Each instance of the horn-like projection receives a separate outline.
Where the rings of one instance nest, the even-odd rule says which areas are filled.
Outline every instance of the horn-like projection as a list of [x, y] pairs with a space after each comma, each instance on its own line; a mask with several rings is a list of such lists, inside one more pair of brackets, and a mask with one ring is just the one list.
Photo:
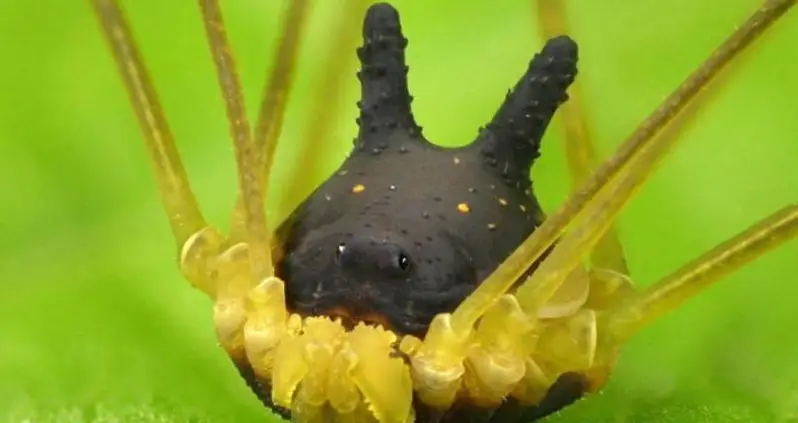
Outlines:
[[411, 111], [411, 97], [408, 90], [407, 78], [408, 68], [405, 63], [405, 49], [408, 40], [402, 34], [398, 12], [390, 4], [378, 3], [371, 6], [366, 13], [363, 28], [364, 45], [357, 52], [362, 66], [358, 74], [361, 85], [360, 115], [358, 122], [360, 128], [357, 142], [358, 148], [385, 148], [386, 137], [398, 132], [414, 137], [420, 138], [420, 127], [416, 124]]
[[566, 36], [559, 36], [548, 41], [541, 52], [532, 59], [526, 72], [507, 97], [490, 123], [480, 131], [475, 146], [480, 149], [486, 163], [502, 172], [504, 177], [512, 183], [529, 184], [529, 170], [534, 160], [538, 157], [541, 139], [557, 108], [569, 98], [566, 91], [575, 78], [577, 58], [577, 44]]

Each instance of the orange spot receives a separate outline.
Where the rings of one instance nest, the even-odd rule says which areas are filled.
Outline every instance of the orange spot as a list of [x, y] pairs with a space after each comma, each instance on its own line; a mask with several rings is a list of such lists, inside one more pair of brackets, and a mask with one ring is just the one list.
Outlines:
[[356, 194], [364, 191], [365, 190], [365, 186], [362, 184], [358, 184], [352, 187], [352, 192]]
[[504, 198], [499, 198], [498, 200], [499, 204], [503, 206], [507, 206], [508, 203], [507, 200], [503, 199]]
[[470, 208], [469, 204], [464, 202], [457, 205], [457, 207], [458, 211], [465, 214], [470, 212], [471, 209]]

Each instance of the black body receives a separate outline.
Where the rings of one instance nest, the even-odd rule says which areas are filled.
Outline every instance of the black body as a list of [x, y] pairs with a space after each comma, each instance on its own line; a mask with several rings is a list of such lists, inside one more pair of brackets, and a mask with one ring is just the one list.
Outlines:
[[[563, 36], [548, 41], [486, 127], [480, 129], [475, 141], [465, 147], [446, 149], [426, 141], [412, 114], [404, 52], [407, 42], [401, 31], [398, 14], [389, 4], [374, 4], [367, 12], [363, 27], [364, 45], [357, 52], [363, 66], [358, 74], [362, 86], [358, 135], [351, 153], [338, 170], [299, 206], [279, 231], [284, 243], [284, 256], [277, 266], [278, 275], [285, 280], [288, 308], [303, 315], [341, 316], [345, 322], [365, 321], [383, 324], [397, 333], [423, 336], [431, 319], [438, 313], [450, 312], [542, 222], [543, 214], [533, 194], [528, 171], [539, 154], [540, 141], [557, 107], [567, 100], [566, 90], [576, 75], [577, 47], [571, 39]], [[510, 400], [497, 410], [478, 409], [462, 403], [445, 415], [436, 414], [417, 402], [417, 422], [479, 422], [514, 423], [542, 417], [574, 401], [583, 394], [583, 379], [577, 375], [564, 375], [537, 407], [521, 407]], [[269, 406], [270, 402], [262, 389], [254, 389]], [[242, 372], [252, 385], [253, 380], [243, 365]]]

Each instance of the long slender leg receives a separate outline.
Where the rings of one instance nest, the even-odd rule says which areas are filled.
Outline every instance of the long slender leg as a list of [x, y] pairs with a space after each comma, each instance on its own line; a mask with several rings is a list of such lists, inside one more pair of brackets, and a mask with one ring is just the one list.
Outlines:
[[[565, 148], [573, 189], [577, 189], [583, 185], [597, 165], [598, 161], [589, 118], [589, 113], [582, 100], [581, 85], [578, 77], [569, 89], [569, 99], [559, 110]], [[629, 274], [621, 243], [613, 225], [608, 229], [606, 234], [599, 240], [591, 255], [591, 261], [594, 267], [603, 271], [614, 272], [624, 277]], [[536, 6], [536, 13], [542, 38], [547, 39], [570, 32], [566, 16], [566, 0], [534, 0]]]
[[309, 123], [300, 137], [301, 152], [289, 177], [280, 206], [280, 216], [287, 216], [315, 187], [317, 174], [316, 170], [320, 168], [319, 163], [331, 154], [330, 132], [335, 115], [331, 110], [337, 110], [342, 106], [341, 102], [346, 80], [351, 76], [346, 73], [355, 58], [354, 50], [359, 34], [357, 22], [363, 14], [366, 7], [370, 2], [365, 0], [345, 0], [327, 43], [325, 50], [327, 55], [318, 67], [318, 78], [320, 87], [313, 102], [307, 119]]
[[[559, 108], [559, 128], [563, 138], [567, 162], [571, 179], [572, 190], [578, 190], [598, 165], [598, 161], [589, 112], [583, 101], [580, 78], [577, 77], [569, 89], [569, 100]], [[589, 281], [590, 279], [588, 303], [592, 307], [602, 308], [616, 299], [630, 295], [634, 291], [623, 249], [615, 225], [611, 225], [604, 236], [600, 238], [590, 255]], [[533, 0], [540, 33], [544, 40], [564, 34], [569, 34], [570, 30], [567, 20], [567, 0]]]
[[[260, 109], [253, 139], [255, 151], [257, 155], [256, 160], [260, 167], [259, 180], [263, 189], [264, 198], [268, 197], [269, 187], [268, 180], [282, 126], [283, 118], [288, 98], [292, 87], [293, 75], [306, 22], [310, 7], [311, 0], [291, 0], [285, 2], [287, 8], [283, 17], [281, 34], [271, 70], [268, 75], [261, 101]], [[234, 217], [233, 224], [233, 236], [237, 236], [243, 223], [240, 219]], [[238, 202], [237, 210], [242, 209], [242, 201]]]
[[778, 246], [798, 236], [798, 202], [787, 206], [761, 220], [739, 234], [717, 246], [643, 291], [633, 300], [616, 310], [611, 321], [610, 332], [617, 341], [621, 341], [642, 327], [664, 314], [675, 309], [682, 303], [705, 289], [713, 283]]
[[243, 225], [249, 247], [250, 260], [255, 280], [261, 280], [273, 274], [269, 237], [263, 205], [263, 192], [259, 179], [260, 172], [257, 153], [253, 145], [243, 97], [233, 55], [227, 37], [219, 5], [217, 0], [198, 0], [201, 10], [208, 40], [225, 104], [238, 167], [239, 187]]
[[[761, 28], [767, 26], [767, 18], [780, 15], [777, 11], [786, 11], [790, 2], [783, 2], [784, 8], [773, 7], [777, 2], [770, 2], [768, 6], [763, 7], [714, 54], [707, 61], [703, 66], [676, 91], [676, 102], [666, 100], [665, 107], [654, 113], [654, 120], [661, 116], [664, 121], [654, 123], [655, 131], [644, 131], [645, 136], [652, 138], [605, 188], [601, 189], [597, 197], [599, 201], [589, 205], [584, 209], [577, 223], [564, 237], [529, 280], [518, 289], [516, 295], [522, 308], [534, 315], [562, 282], [564, 273], [570, 272], [605, 232], [621, 210], [653, 172], [657, 165], [678, 140], [678, 136], [661, 131], [693, 98], [712, 81], [709, 77], [714, 76], [761, 33]], [[649, 120], [642, 127], [652, 124]]]
[[631, 197], [654, 169], [654, 165], [672, 148], [678, 138], [674, 136], [663, 136], [664, 129], [729, 64], [795, 4], [795, 0], [771, 0], [759, 9], [724, 42], [685, 82], [681, 84], [604, 164], [590, 177], [581, 190], [571, 196], [559, 210], [551, 216], [490, 276], [453, 313], [449, 322], [445, 322], [446, 315], [431, 325], [431, 330], [451, 328], [455, 333], [467, 333], [477, 320], [521, 275], [575, 220], [584, 225], [568, 235], [569, 241], [563, 240], [547, 258], [533, 275], [518, 291], [519, 300], [527, 311], [533, 310], [552, 295], [567, 274], [604, 233], [621, 208]]
[[162, 199], [177, 246], [181, 248], [190, 237], [207, 226], [191, 188], [167, 122], [164, 116], [155, 91], [125, 17], [124, 12], [116, 0], [93, 0], [92, 3], [105, 35], [109, 43], [146, 140], [146, 145], [155, 169], [156, 177]]

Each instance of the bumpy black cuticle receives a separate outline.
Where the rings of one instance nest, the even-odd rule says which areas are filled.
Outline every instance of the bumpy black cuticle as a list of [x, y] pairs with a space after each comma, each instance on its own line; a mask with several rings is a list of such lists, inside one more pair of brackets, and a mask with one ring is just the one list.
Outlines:
[[402, 130], [415, 139], [420, 135], [420, 129], [415, 122], [410, 106], [412, 98], [409, 94], [407, 79], [408, 68], [405, 62], [405, 50], [408, 40], [403, 36], [398, 13], [393, 7], [385, 3], [378, 3], [371, 6], [367, 11], [363, 27], [363, 45], [357, 51], [361, 64], [361, 69], [358, 73], [358, 77], [361, 82], [361, 100], [357, 103], [361, 114], [358, 123], [360, 128], [359, 135], [367, 145], [376, 142], [393, 131]]
[[[397, 333], [423, 337], [433, 317], [442, 313], [450, 313], [538, 227], [544, 217], [529, 180], [529, 169], [539, 154], [541, 138], [557, 108], [568, 99], [566, 91], [576, 75], [577, 47], [568, 37], [553, 38], [530, 62], [522, 77], [507, 95], [491, 122], [479, 129], [474, 143], [459, 147], [436, 146], [426, 140], [412, 113], [405, 56], [406, 43], [397, 11], [385, 2], [370, 6], [363, 23], [363, 45], [356, 51], [362, 65], [357, 75], [361, 85], [357, 136], [352, 150], [339, 169], [302, 202], [278, 228], [282, 254], [275, 264], [275, 274], [284, 280], [287, 307], [302, 316], [342, 317], [345, 324], [380, 324]], [[496, 410], [465, 402], [442, 414], [418, 402], [414, 406], [418, 423], [515, 423], [548, 414], [582, 394], [578, 379], [573, 383], [559, 382], [537, 407], [507, 402]], [[252, 388], [262, 397], [270, 393], [258, 386]], [[519, 281], [535, 270], [534, 263]], [[338, 249], [345, 244], [345, 257]]]
[[576, 43], [567, 36], [561, 36], [549, 40], [541, 52], [532, 59], [525, 74], [507, 95], [505, 100], [492, 120], [479, 134], [476, 144], [481, 150], [486, 166], [495, 167], [497, 160], [511, 164], [507, 171], [512, 178], [528, 184], [530, 167], [539, 154], [541, 139], [554, 113], [568, 98], [566, 91], [575, 78], [578, 53]]

